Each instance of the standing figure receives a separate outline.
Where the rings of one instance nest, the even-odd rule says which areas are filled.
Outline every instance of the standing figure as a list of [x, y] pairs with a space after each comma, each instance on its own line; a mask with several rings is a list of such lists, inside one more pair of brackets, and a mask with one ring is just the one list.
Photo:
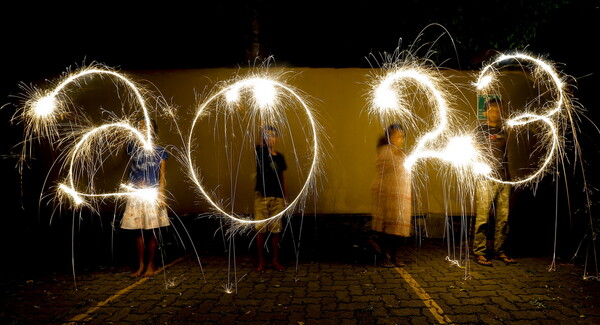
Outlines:
[[[275, 149], [279, 136], [277, 129], [272, 126], [267, 126], [262, 129], [260, 136], [260, 144], [256, 146], [256, 187], [255, 185], [256, 196], [254, 204], [254, 219], [258, 221], [270, 218], [280, 213], [285, 209], [286, 201], [286, 189], [285, 185], [284, 172], [287, 168], [286, 162], [284, 156]], [[279, 252], [280, 234], [282, 227], [281, 216], [273, 220], [257, 223], [256, 228], [257, 232], [258, 264], [256, 268], [257, 272], [263, 272], [265, 265], [264, 251], [265, 247], [265, 234], [270, 231], [272, 253], [272, 265], [275, 270], [282, 271], [286, 269], [279, 263]]]
[[[128, 198], [120, 228], [137, 231], [136, 242], [138, 257], [138, 270], [131, 275], [136, 278], [140, 276], [149, 277], [156, 273], [157, 269], [154, 262], [158, 244], [157, 235], [159, 228], [170, 225], [166, 205], [164, 201], [165, 195], [165, 167], [168, 154], [164, 148], [155, 144], [152, 152], [139, 145], [135, 146], [130, 143], [127, 147], [127, 153], [130, 157], [130, 163], [129, 182], [136, 190], [145, 189], [149, 190], [149, 197], [142, 197], [142, 195], [132, 195]], [[146, 122], [141, 118], [138, 122], [138, 128], [142, 133], [146, 133]], [[155, 121], [151, 120], [154, 135], [158, 131]]]
[[399, 259], [398, 253], [401, 237], [409, 237], [411, 233], [412, 209], [411, 179], [409, 171], [404, 168], [405, 155], [404, 148], [405, 134], [399, 124], [392, 124], [386, 130], [384, 136], [380, 138], [377, 148], [376, 177], [372, 187], [372, 229], [380, 234], [378, 245], [380, 249], [380, 265], [386, 267], [400, 267], [405, 265]]
[[[476, 191], [476, 215], [473, 253], [475, 262], [483, 266], [493, 266], [488, 257], [488, 253], [493, 253], [495, 258], [509, 264], [516, 262], [505, 254], [505, 243], [509, 229], [508, 221], [509, 211], [509, 200], [511, 189], [509, 184], [483, 178], [477, 182]], [[509, 180], [507, 151], [506, 150], [507, 136], [502, 124], [501, 101], [495, 97], [486, 101], [484, 114], [486, 121], [479, 127], [478, 132], [482, 147], [488, 149], [493, 157], [492, 164], [492, 175], [504, 181]], [[494, 238], [493, 252], [488, 252], [488, 235], [490, 230], [494, 230]], [[490, 222], [490, 208], [494, 209], [494, 223]]]

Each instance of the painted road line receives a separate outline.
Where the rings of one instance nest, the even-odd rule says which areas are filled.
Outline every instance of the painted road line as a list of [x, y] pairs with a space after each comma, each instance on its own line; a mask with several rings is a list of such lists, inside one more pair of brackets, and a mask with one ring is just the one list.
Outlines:
[[421, 288], [417, 281], [413, 279], [411, 275], [407, 271], [402, 268], [396, 267], [396, 270], [412, 288], [416, 294], [420, 297], [424, 304], [440, 324], [449, 324], [453, 322], [446, 316], [444, 312], [441, 308], [426, 292], [423, 288]]
[[[72, 318], [65, 324], [70, 325], [76, 324], [79, 322], [87, 322], [93, 318], [92, 314], [104, 306], [126, 294], [134, 288], [146, 282], [150, 277], [146, 277], [140, 279], [134, 283], [125, 288], [120, 290], [116, 293], [105, 300], [99, 303], [85, 312], [76, 316]], [[159, 268], [155, 274], [159, 273], [165, 269], [174, 265], [186, 259], [189, 255], [187, 255], [175, 260], [167, 265], [163, 267]]]

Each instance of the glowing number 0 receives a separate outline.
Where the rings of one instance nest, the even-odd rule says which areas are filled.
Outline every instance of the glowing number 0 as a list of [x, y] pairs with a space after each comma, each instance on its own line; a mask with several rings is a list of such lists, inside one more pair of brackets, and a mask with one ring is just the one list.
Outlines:
[[[284, 84], [267, 78], [259, 77], [251, 77], [237, 82], [221, 90], [202, 103], [198, 109], [192, 124], [187, 144], [187, 160], [190, 167], [189, 172], [190, 177], [202, 195], [211, 206], [221, 215], [241, 224], [251, 224], [255, 223], [268, 222], [289, 213], [301, 200], [308, 192], [311, 185], [315, 178], [317, 168], [319, 148], [317, 133], [317, 126], [310, 109], [302, 98], [292, 89]], [[287, 205], [283, 211], [267, 219], [261, 220], [251, 220], [239, 218], [233, 214], [228, 212], [221, 206], [209, 195], [199, 179], [196, 170], [193, 165], [192, 154], [192, 142], [194, 130], [199, 120], [207, 110], [210, 103], [221, 103], [221, 100], [229, 104], [235, 103], [240, 100], [240, 93], [245, 90], [249, 90], [253, 98], [252, 107], [264, 116], [268, 116], [277, 110], [278, 96], [291, 98], [300, 104], [306, 113], [310, 122], [313, 145], [312, 160], [309, 172], [306, 180], [298, 195]], [[278, 89], [284, 90], [285, 95], [278, 94]]]

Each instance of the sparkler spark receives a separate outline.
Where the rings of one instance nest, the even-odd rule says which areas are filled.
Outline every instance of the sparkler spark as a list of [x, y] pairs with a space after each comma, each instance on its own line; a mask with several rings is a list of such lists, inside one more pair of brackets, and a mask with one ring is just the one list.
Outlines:
[[[445, 85], [441, 82], [437, 71], [415, 64], [412, 59], [402, 60], [398, 57], [384, 66], [389, 72], [375, 79], [370, 95], [370, 113], [378, 117], [384, 125], [390, 125], [389, 121], [400, 122], [407, 130], [416, 129], [424, 135], [417, 134], [413, 148], [409, 150], [404, 166], [412, 175], [413, 183], [421, 175], [415, 170], [421, 160], [433, 159], [443, 163], [450, 168], [443, 170], [452, 173], [443, 176], [446, 181], [451, 174], [457, 177], [456, 188], [459, 198], [470, 192], [473, 196], [476, 182], [482, 178], [519, 187], [534, 183], [546, 173], [555, 160], [560, 159], [564, 153], [564, 132], [569, 126], [575, 137], [576, 131], [572, 116], [572, 103], [566, 90], [567, 84], [566, 77], [554, 69], [552, 63], [521, 53], [510, 55], [499, 55], [493, 62], [482, 69], [473, 85], [479, 93], [498, 94], [497, 90], [491, 88], [497, 83], [497, 73], [507, 61], [517, 61], [525, 71], [529, 72], [538, 89], [542, 89], [542, 94], [530, 103], [537, 103], [537, 106], [530, 104], [506, 120], [505, 124], [508, 128], [517, 130], [535, 125], [535, 129], [541, 129], [541, 145], [537, 145], [536, 152], [543, 152], [543, 157], [532, 172], [528, 175], [510, 180], [503, 180], [493, 173], [492, 163], [494, 159], [489, 151], [476, 141], [477, 137], [472, 130], [467, 130], [465, 121], [458, 121], [452, 109]], [[422, 95], [433, 112], [430, 125], [425, 133], [416, 127], [418, 118], [414, 111], [410, 109], [410, 104], [418, 99]], [[465, 244], [465, 256], [468, 256], [468, 244]], [[456, 260], [451, 263], [460, 266], [460, 262]], [[464, 233], [465, 240], [469, 237]], [[447, 260], [452, 261], [448, 255]]]
[[[407, 125], [413, 125], [415, 118], [408, 107], [407, 83], [413, 82], [419, 91], [425, 93], [435, 114], [434, 124], [429, 131], [416, 140], [416, 144], [406, 158], [405, 169], [412, 170], [420, 159], [433, 158], [450, 163], [456, 170], [460, 169], [461, 177], [485, 177], [497, 182], [519, 185], [533, 182], [541, 177], [552, 163], [555, 156], [561, 152], [561, 141], [560, 126], [563, 122], [565, 113], [570, 115], [571, 103], [565, 91], [566, 83], [562, 77], [549, 62], [521, 53], [511, 55], [501, 55], [493, 62], [483, 68], [474, 84], [478, 91], [484, 92], [494, 84], [496, 68], [511, 60], [527, 61], [531, 64], [535, 80], [548, 87], [553, 98], [550, 104], [541, 105], [543, 112], [537, 114], [528, 109], [506, 121], [506, 125], [511, 128], [521, 127], [531, 123], [541, 124], [547, 131], [544, 136], [546, 154], [536, 170], [526, 177], [510, 181], [501, 180], [491, 173], [491, 168], [487, 162], [490, 158], [477, 146], [472, 135], [457, 123], [452, 123], [454, 117], [445, 92], [434, 72], [429, 69], [409, 64], [402, 66], [398, 63], [394, 65], [392, 71], [377, 80], [371, 93], [370, 112], [383, 118], [391, 116]], [[472, 176], [463, 174], [468, 169]]]
[[[245, 78], [223, 87], [203, 102], [198, 108], [193, 119], [187, 143], [187, 163], [189, 167], [189, 176], [195, 186], [202, 196], [218, 214], [239, 225], [246, 225], [260, 223], [266, 223], [291, 213], [298, 204], [304, 201], [314, 183], [319, 165], [319, 154], [318, 125], [309, 106], [297, 90], [264, 74], [259, 74]], [[208, 111], [214, 110], [218, 114], [224, 104], [226, 114], [237, 114], [242, 110], [248, 109], [252, 117], [250, 121], [258, 121], [262, 124], [281, 124], [286, 123], [285, 106], [299, 107], [307, 117], [310, 130], [310, 140], [311, 144], [310, 163], [305, 181], [296, 197], [292, 199], [282, 211], [264, 220], [252, 220], [243, 218], [233, 212], [228, 211], [210, 192], [201, 180], [201, 171], [193, 163], [194, 130], [203, 118], [207, 118], [212, 114]], [[247, 135], [255, 123], [245, 127]], [[244, 106], [246, 102], [248, 107]]]
[[374, 84], [371, 100], [371, 113], [380, 116], [383, 121], [387, 115], [391, 117], [405, 125], [415, 125], [415, 117], [410, 109], [409, 94], [407, 94], [410, 84], [414, 84], [418, 92], [425, 93], [434, 112], [433, 122], [430, 130], [418, 138], [414, 147], [408, 154], [405, 160], [404, 167], [411, 172], [419, 160], [423, 159], [434, 158], [442, 160], [462, 169], [467, 168], [473, 168], [477, 170], [482, 170], [481, 162], [479, 162], [479, 155], [473, 144], [472, 138], [456, 123], [452, 123], [453, 111], [449, 104], [448, 95], [442, 85], [442, 81], [436, 72], [421, 66], [407, 64], [404, 66], [396, 65], [393, 69], [382, 77]]
[[515, 128], [525, 126], [531, 123], [541, 123], [547, 130], [544, 136], [546, 156], [542, 160], [537, 170], [522, 178], [510, 181], [505, 181], [488, 174], [481, 174], [485, 177], [496, 182], [505, 183], [513, 185], [521, 185], [532, 182], [540, 178], [548, 169], [552, 164], [557, 155], [563, 152], [560, 140], [563, 136], [560, 134], [561, 126], [565, 120], [565, 115], [571, 116], [572, 104], [565, 90], [566, 84], [565, 77], [560, 75], [552, 65], [552, 64], [541, 59], [522, 53], [517, 53], [511, 55], [503, 54], [499, 55], [493, 62], [482, 69], [476, 83], [474, 84], [479, 91], [486, 91], [493, 83], [495, 75], [496, 67], [500, 67], [505, 62], [513, 60], [529, 62], [531, 70], [537, 82], [548, 88], [553, 98], [549, 104], [544, 104], [538, 109], [542, 111], [539, 115], [529, 111], [529, 108], [525, 108], [525, 112], [510, 118], [506, 121], [506, 125], [510, 128]]
[[56, 99], [53, 95], [49, 95], [38, 99], [32, 107], [32, 115], [42, 119], [47, 117], [55, 112], [57, 106]]
[[[31, 99], [26, 101], [21, 111], [21, 119], [25, 125], [25, 138], [22, 155], [22, 161], [26, 156], [28, 142], [35, 138], [47, 138], [51, 146], [62, 145], [67, 145], [68, 149], [63, 151], [60, 157], [64, 162], [61, 170], [66, 170], [66, 179], [58, 185], [57, 195], [59, 199], [64, 195], [70, 198], [75, 207], [92, 206], [86, 199], [131, 196], [141, 196], [141, 189], [134, 190], [127, 188], [126, 192], [116, 190], [108, 193], [99, 193], [94, 189], [93, 180], [93, 174], [102, 164], [102, 160], [99, 156], [115, 153], [128, 142], [132, 142], [150, 152], [154, 146], [150, 117], [146, 102], [148, 95], [142, 88], [122, 74], [101, 66], [91, 66], [66, 76], [50, 91], [33, 90]], [[96, 126], [80, 126], [80, 121], [87, 121], [86, 116], [80, 116], [74, 108], [70, 111], [71, 107], [69, 93], [74, 88], [82, 88], [90, 77], [101, 77], [108, 76], [125, 85], [131, 93], [137, 104], [132, 115], [143, 115], [145, 126], [145, 131], [138, 130], [129, 119], [125, 118], [117, 121]], [[72, 118], [67, 125], [58, 123], [68, 115]], [[88, 180], [84, 182], [75, 181], [88, 174]], [[78, 189], [80, 183], [88, 183], [82, 191]]]

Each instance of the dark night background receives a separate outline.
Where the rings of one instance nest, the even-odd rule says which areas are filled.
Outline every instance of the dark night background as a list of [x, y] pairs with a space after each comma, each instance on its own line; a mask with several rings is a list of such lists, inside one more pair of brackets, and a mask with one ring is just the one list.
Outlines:
[[[22, 208], [14, 145], [21, 140], [22, 130], [9, 121], [19, 102], [19, 83], [40, 84], [46, 79], [54, 79], [68, 68], [97, 62], [122, 70], [183, 69], [248, 66], [254, 63], [253, 46], [259, 45], [259, 56], [273, 55], [277, 67], [370, 67], [368, 56], [393, 51], [400, 43], [404, 50], [428, 24], [436, 23], [445, 27], [453, 38], [442, 37], [433, 49], [432, 59], [441, 66], [454, 69], [476, 70], [482, 67], [482, 61], [495, 51], [526, 50], [557, 63], [559, 69], [577, 80], [574, 98], [587, 110], [579, 124], [584, 163], [591, 184], [592, 212], [598, 215], [598, 144], [600, 137], [592, 122], [600, 123], [595, 94], [600, 85], [597, 49], [600, 15], [600, 1], [567, 1], [553, 0], [531, 1], [357, 1], [340, 2], [314, 1], [222, 1], [178, 5], [174, 2], [143, 2], [135, 9], [126, 2], [86, 5], [34, 4], [26, 2], [2, 5], [1, 33], [3, 70], [0, 89], [3, 138], [1, 151], [4, 174], [2, 182], [10, 187], [4, 192], [1, 233], [2, 258], [13, 261], [15, 273], [34, 264], [48, 263], [57, 251], [70, 245], [70, 237], [63, 243], [51, 243], [61, 234], [69, 235], [70, 230], [51, 225], [28, 203]], [[561, 213], [564, 232], [559, 243], [565, 256], [572, 256], [574, 248], [589, 230], [589, 215], [584, 207], [584, 193], [578, 172], [573, 173], [573, 151], [569, 150], [570, 163], [566, 168], [570, 185], [571, 207]], [[553, 233], [553, 225], [538, 225], [535, 218], [523, 218], [522, 233], [514, 234], [525, 242], [528, 234]], [[555, 183], [547, 176], [538, 187], [535, 197], [523, 198], [530, 202], [554, 197]], [[426, 29], [419, 44], [433, 42], [443, 31], [439, 26]], [[521, 210], [523, 214], [555, 213], [554, 207], [546, 204], [548, 210], [536, 211]], [[50, 269], [70, 266], [69, 257], [60, 260]], [[537, 246], [530, 244], [524, 253], [533, 253]]]

